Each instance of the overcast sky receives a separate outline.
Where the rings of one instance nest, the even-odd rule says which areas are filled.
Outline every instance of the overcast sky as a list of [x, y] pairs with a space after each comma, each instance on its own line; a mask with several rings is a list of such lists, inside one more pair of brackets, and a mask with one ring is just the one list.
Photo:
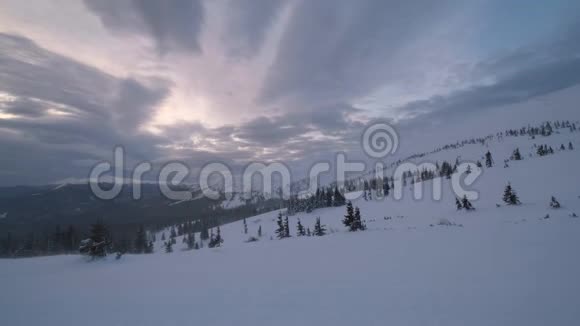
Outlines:
[[[196, 168], [214, 160], [241, 166], [252, 160], [298, 162], [354, 146], [366, 121], [386, 118], [402, 128], [439, 122], [447, 115], [466, 116], [567, 89], [580, 83], [580, 2], [576, 0], [533, 1], [521, 0], [452, 1], [328, 0], [218, 0], [212, 1], [80, 0], [0, 0], [0, 185], [52, 183], [62, 179], [87, 177], [89, 168], [102, 159], [110, 159], [114, 145], [122, 144], [133, 161], [148, 160], [163, 162], [179, 159]], [[570, 100], [580, 102], [580, 96]]]

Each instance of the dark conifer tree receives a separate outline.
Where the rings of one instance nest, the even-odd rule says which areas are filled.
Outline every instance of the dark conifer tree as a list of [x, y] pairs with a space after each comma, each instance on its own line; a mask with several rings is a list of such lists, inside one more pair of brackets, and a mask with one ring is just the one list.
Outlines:
[[90, 239], [92, 242], [87, 249], [87, 253], [94, 258], [103, 257], [107, 255], [107, 247], [109, 246], [108, 233], [107, 228], [103, 222], [99, 219], [96, 223], [91, 226], [91, 234]]
[[154, 252], [154, 244], [151, 240], [150, 242], [148, 242], [145, 248], [145, 249], [144, 253], [146, 254], [150, 254]]
[[284, 237], [287, 238], [291, 236], [290, 234], [289, 219], [287, 215], [284, 220], [284, 225], [283, 223], [284, 231]]
[[341, 193], [338, 187], [336, 187], [334, 193], [334, 206], [340, 206], [344, 205], [346, 200], [345, 199], [343, 195]]
[[285, 230], [284, 223], [282, 218], [282, 214], [283, 213], [279, 212], [277, 222], [278, 227], [275, 232], [278, 239], [282, 239], [285, 238]]
[[456, 203], [455, 201], [457, 209], [457, 210], [461, 210], [463, 207], [463, 206], [460, 200], [456, 197]]
[[326, 207], [332, 207], [333, 205], [333, 194], [331, 190], [329, 189], [327, 189], [325, 193], [326, 197]]
[[258, 237], [262, 237], [262, 231], [261, 224], [258, 229], [258, 235], [257, 233]]
[[196, 241], [195, 240], [195, 233], [192, 232], [187, 235], [187, 245], [188, 249], [194, 249]]
[[468, 199], [466, 195], [465, 194], [462, 200], [462, 203], [461, 203], [464, 209], [468, 210], [472, 210], [476, 209], [472, 206], [471, 202]]
[[107, 238], [108, 232], [107, 228], [103, 222], [99, 219], [95, 224], [91, 225], [91, 234], [90, 238], [96, 243], [105, 242]]
[[390, 189], [389, 182], [388, 177], [387, 179], [386, 177], [383, 183], [383, 190], [384, 194], [383, 194], [386, 198], [389, 194]]
[[568, 147], [569, 150], [573, 150], [574, 148], [571, 142], [569, 142]]
[[551, 197], [550, 207], [556, 209], [560, 208], [561, 206], [559, 202], [558, 202], [554, 196]]
[[209, 239], [209, 232], [208, 227], [206, 223], [207, 222], [201, 222], [200, 238], [202, 241], [205, 240]]
[[490, 151], [487, 151], [486, 155], [485, 153], [486, 164], [487, 169], [492, 167], [494, 163], [493, 164], [493, 159], [491, 154]]
[[305, 236], [306, 234], [305, 228], [304, 227], [301, 223], [300, 219], [298, 219], [297, 224], [297, 236]]
[[516, 148], [514, 151], [512, 157], [513, 155], [513, 160], [521, 160], [522, 158], [520, 153], [519, 148]]
[[317, 236], [323, 236], [326, 234], [326, 230], [325, 226], [321, 224], [320, 217], [317, 217], [314, 229], [314, 235]]
[[351, 231], [354, 220], [354, 210], [351, 201], [348, 201], [346, 205], [346, 215], [345, 215], [343, 220], [342, 221], [345, 226], [350, 229]]
[[136, 236], [134, 247], [135, 253], [143, 253], [145, 252], [148, 245], [148, 242], [146, 237], [146, 233], [144, 227], [141, 225], [138, 230]]
[[309, 226], [306, 231], [306, 234], [309, 238], [311, 236], [311, 232]]
[[519, 205], [520, 203], [519, 199], [516, 193], [512, 188], [510, 183], [509, 182], [504, 191], [503, 200], [506, 204], [511, 205]]
[[244, 234], [247, 234], [248, 232], [248, 230], [246, 218], [244, 218], [243, 221]]
[[165, 252], [167, 253], [171, 253], [173, 252], [173, 248], [172, 247], [173, 243], [170, 241], [166, 241], [165, 244]]
[[215, 236], [213, 233], [212, 233], [210, 241], [208, 245], [210, 248], [220, 247], [223, 242], [223, 238], [221, 237], [221, 233], [220, 228], [218, 225]]
[[360, 213], [360, 211], [358, 207], [355, 207], [354, 214], [353, 222], [351, 226], [351, 231], [361, 231], [365, 229], [366, 227], [362, 220]]

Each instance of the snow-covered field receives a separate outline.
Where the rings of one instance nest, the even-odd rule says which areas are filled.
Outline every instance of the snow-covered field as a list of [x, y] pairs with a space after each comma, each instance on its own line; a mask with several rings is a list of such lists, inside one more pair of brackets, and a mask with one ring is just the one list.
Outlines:
[[[356, 201], [368, 226], [368, 231], [349, 234], [341, 224], [344, 207], [322, 209], [290, 217], [292, 239], [273, 240], [277, 211], [247, 219], [249, 233], [244, 235], [241, 221], [222, 226], [221, 231], [225, 241], [222, 248], [183, 251], [180, 238], [172, 254], [164, 254], [160, 240], [153, 255], [126, 255], [120, 260], [111, 259], [88, 263], [78, 256], [61, 256], [0, 261], [0, 325], [277, 325], [526, 325], [580, 325], [580, 219], [571, 215], [580, 215], [580, 144], [577, 132], [532, 141], [526, 137], [510, 138], [486, 147], [475, 145], [428, 159], [454, 159], [460, 154], [464, 160], [477, 160], [490, 148], [498, 165], [487, 170], [471, 188], [480, 192], [474, 212], [457, 211], [446, 181], [442, 201], [429, 200], [428, 183], [423, 201], [415, 201], [408, 192], [401, 201]], [[572, 140], [577, 149], [543, 157], [529, 157], [533, 142], [555, 146]], [[295, 237], [296, 219], [312, 229], [316, 216], [332, 231], [324, 237]], [[523, 202], [520, 207], [505, 206], [501, 201], [503, 190], [509, 180]], [[524, 158], [504, 169], [502, 161], [518, 146]], [[259, 242], [246, 243], [248, 236], [255, 236], [259, 225], [264, 233]], [[549, 209], [550, 196], [555, 196], [563, 206], [559, 210]], [[452, 226], [437, 225], [443, 219], [450, 221]]]

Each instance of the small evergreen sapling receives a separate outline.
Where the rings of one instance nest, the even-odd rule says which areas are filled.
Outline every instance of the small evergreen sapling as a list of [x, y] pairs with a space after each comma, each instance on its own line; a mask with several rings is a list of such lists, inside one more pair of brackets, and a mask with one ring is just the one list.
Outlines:
[[522, 157], [520, 153], [519, 148], [516, 148], [513, 153], [512, 158], [514, 160], [522, 160]]
[[455, 202], [457, 210], [461, 210], [463, 207], [461, 202], [456, 196], [456, 202]]
[[503, 200], [506, 204], [511, 205], [517, 205], [521, 204], [518, 197], [516, 193], [512, 188], [510, 183], [509, 182], [504, 191], [503, 198]]
[[470, 201], [468, 200], [466, 195], [464, 195], [464, 196], [461, 203], [464, 209], [469, 210], [475, 210], [475, 209], [472, 205]]
[[559, 202], [558, 202], [554, 196], [551, 197], [550, 207], [554, 209], [559, 209], [561, 206]]

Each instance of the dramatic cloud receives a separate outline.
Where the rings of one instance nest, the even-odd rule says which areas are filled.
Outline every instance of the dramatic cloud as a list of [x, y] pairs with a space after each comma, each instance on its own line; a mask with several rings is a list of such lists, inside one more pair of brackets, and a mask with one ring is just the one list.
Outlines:
[[147, 0], [59, 1], [58, 6], [48, 1], [31, 7], [16, 0], [0, 0], [0, 184], [45, 183], [70, 177], [85, 178], [94, 162], [110, 158], [115, 144], [124, 146], [132, 164], [147, 159], [159, 166], [171, 160], [180, 160], [196, 170], [212, 160], [243, 168], [251, 160], [268, 161], [278, 160], [301, 168], [315, 160], [326, 159], [337, 151], [360, 152], [359, 136], [367, 121], [386, 118], [397, 123], [402, 133], [423, 132], [426, 125], [446, 120], [451, 116], [457, 119], [529, 102], [539, 97], [558, 96], [568, 103], [580, 100], [575, 94], [557, 95], [580, 84], [579, 3], [561, 0], [531, 7], [522, 1], [515, 11], [501, 0], [484, 1], [298, 0], [151, 1]]
[[521, 102], [580, 84], [580, 47], [575, 40], [580, 39], [580, 25], [574, 25], [559, 39], [532, 47], [521, 48], [508, 55], [498, 57], [491, 60], [478, 63], [472, 69], [472, 78], [492, 80], [484, 84], [457, 91], [444, 96], [437, 96], [424, 100], [411, 102], [396, 109], [403, 115], [413, 118], [429, 119], [438, 116], [443, 117], [450, 114], [465, 114], [471, 111], [478, 111]]
[[[38, 47], [35, 43], [28, 39], [11, 35], [0, 34], [0, 89], [5, 92], [0, 101], [0, 112], [8, 117], [0, 120], [0, 129], [5, 133], [4, 140], [15, 142], [12, 146], [4, 144], [3, 149], [12, 149], [7, 157], [18, 157], [19, 148], [29, 156], [38, 156], [25, 164], [16, 164], [12, 159], [2, 160], [0, 168], [6, 171], [18, 169], [23, 172], [23, 166], [32, 165], [40, 172], [45, 168], [45, 151], [51, 151], [51, 156], [62, 161], [54, 166], [66, 170], [70, 163], [70, 153], [74, 152], [78, 153], [78, 159], [102, 159], [105, 153], [109, 153], [115, 144], [121, 144], [132, 147], [132, 152], [139, 154], [151, 152], [153, 148], [151, 143], [146, 141], [151, 136], [143, 135], [137, 137], [139, 124], [151, 114], [153, 109], [167, 94], [168, 90], [165, 84], [159, 81], [148, 81], [149, 86], [132, 79], [120, 79], [88, 66]], [[34, 150], [29, 149], [34, 146], [38, 147]], [[69, 154], [61, 156], [63, 151]]]
[[195, 0], [187, 1], [162, 1], [140, 0], [104, 0], [102, 1], [85, 1], [86, 5], [100, 17], [104, 26], [111, 29], [138, 35], [145, 35], [151, 37], [155, 42], [159, 52], [163, 54], [169, 51], [174, 50], [201, 51], [198, 39], [203, 20], [203, 7], [200, 1]]

